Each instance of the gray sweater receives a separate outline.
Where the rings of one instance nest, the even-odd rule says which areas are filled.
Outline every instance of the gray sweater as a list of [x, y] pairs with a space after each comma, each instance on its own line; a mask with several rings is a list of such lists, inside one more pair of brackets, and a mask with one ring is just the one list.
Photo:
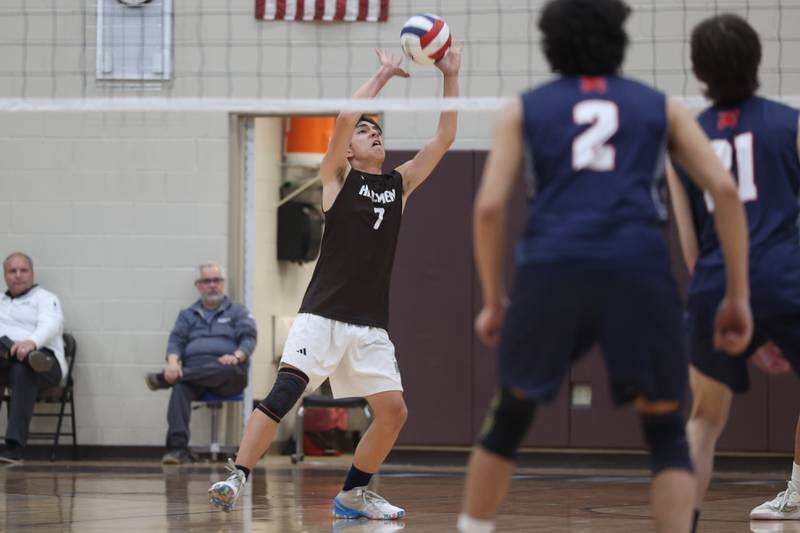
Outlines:
[[199, 299], [190, 307], [180, 312], [168, 340], [167, 354], [174, 353], [179, 354], [185, 366], [193, 366], [193, 359], [199, 363], [226, 354], [232, 354], [238, 349], [248, 355], [245, 364], [249, 364], [249, 359], [256, 346], [257, 330], [254, 318], [245, 306], [234, 302], [226, 296], [221, 304], [207, 320], [206, 315], [209, 311], [203, 307], [202, 303]]

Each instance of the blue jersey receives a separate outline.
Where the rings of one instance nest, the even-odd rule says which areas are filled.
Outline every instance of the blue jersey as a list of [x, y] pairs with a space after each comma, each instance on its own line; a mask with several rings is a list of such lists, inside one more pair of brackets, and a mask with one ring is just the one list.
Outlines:
[[[751, 302], [757, 317], [800, 310], [800, 234], [798, 230], [800, 179], [800, 156], [798, 152], [798, 111], [783, 104], [759, 97], [752, 97], [735, 106], [710, 107], [699, 116], [698, 120], [723, 164], [737, 179], [740, 198], [745, 206], [749, 229]], [[680, 170], [681, 177], [688, 193], [699, 245], [699, 255], [690, 288], [690, 296], [710, 292], [721, 292], [725, 286], [723, 257], [713, 222], [713, 202]]]
[[620, 77], [563, 77], [528, 91], [521, 96], [524, 116], [524, 137], [528, 166], [527, 173], [531, 195], [525, 232], [518, 249], [518, 264], [555, 264], [572, 263], [594, 269], [669, 271], [669, 263], [663, 228], [668, 215], [663, 192], [665, 151], [667, 132], [666, 99], [663, 94], [638, 82]]

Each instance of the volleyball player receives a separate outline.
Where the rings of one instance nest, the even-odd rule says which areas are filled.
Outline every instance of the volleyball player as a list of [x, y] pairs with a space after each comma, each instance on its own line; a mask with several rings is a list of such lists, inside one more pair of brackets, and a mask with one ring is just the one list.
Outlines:
[[[502, 113], [475, 206], [474, 235], [484, 306], [476, 321], [477, 334], [487, 345], [499, 342], [499, 388], [470, 461], [459, 531], [469, 533], [493, 532], [495, 517], [510, 482], [515, 454], [539, 406], [554, 399], [570, 365], [595, 342], [602, 347], [614, 403], [634, 402], [649, 449], [653, 476], [651, 501], [658, 532], [689, 532], [695, 483], [680, 406], [685, 394], [688, 364], [683, 341], [682, 308], [663, 236], [667, 209], [660, 195], [667, 149], [714, 199], [727, 273], [727, 286], [714, 326], [716, 347], [734, 353], [741, 351], [749, 341], [752, 327], [748, 302], [746, 221], [731, 175], [723, 168], [693, 116], [681, 105], [652, 88], [619, 75], [628, 39], [623, 25], [631, 10], [622, 0], [552, 0], [545, 5], [539, 21], [544, 54], [558, 77], [515, 98]], [[502, 276], [505, 212], [524, 153], [530, 193], [527, 224], [518, 248], [516, 277], [507, 311]]]
[[[231, 511], [253, 467], [271, 444], [282, 417], [293, 407], [305, 390], [313, 390], [329, 377], [334, 397], [366, 397], [375, 416], [355, 451], [354, 461], [332, 506], [335, 518], [399, 519], [406, 512], [368, 489], [369, 481], [389, 453], [406, 419], [407, 413], [395, 351], [387, 333], [389, 284], [402, 213], [410, 195], [429, 176], [455, 140], [457, 113], [442, 112], [435, 136], [410, 160], [386, 174], [382, 171], [385, 155], [383, 132], [375, 120], [351, 111], [339, 113], [328, 150], [321, 163], [322, 203], [326, 224], [319, 258], [299, 312], [290, 330], [274, 386], [250, 417], [230, 477], [208, 489], [212, 504]], [[379, 50], [380, 67], [376, 73], [353, 94], [353, 98], [374, 98], [391, 78], [409, 76], [399, 66], [399, 60]], [[453, 46], [436, 65], [443, 75], [443, 97], [458, 96], [458, 75], [461, 59], [461, 46]]]
[[[684, 255], [694, 266], [688, 301], [688, 332], [691, 363], [690, 382], [693, 394], [693, 405], [687, 429], [697, 477], [695, 524], [711, 478], [716, 443], [726, 424], [734, 393], [745, 393], [749, 387], [747, 363], [749, 357], [770, 340], [796, 371], [800, 373], [800, 234], [797, 223], [800, 212], [797, 199], [800, 193], [799, 112], [791, 107], [756, 95], [761, 51], [760, 37], [745, 19], [733, 14], [722, 14], [702, 21], [691, 33], [691, 56], [695, 75], [706, 87], [705, 95], [713, 102], [699, 117], [699, 122], [721, 160], [736, 175], [739, 195], [746, 209], [749, 230], [751, 297], [755, 328], [752, 342], [735, 357], [720, 353], [712, 343], [714, 312], [723, 296], [725, 272], [717, 233], [710, 220], [719, 209], [715, 200], [704, 193], [703, 188], [691, 183], [680, 169], [681, 181], [670, 168], [670, 183]], [[753, 518], [800, 517], [796, 507], [800, 502], [793, 480], [777, 499], [772, 510], [769, 502], [753, 510]]]

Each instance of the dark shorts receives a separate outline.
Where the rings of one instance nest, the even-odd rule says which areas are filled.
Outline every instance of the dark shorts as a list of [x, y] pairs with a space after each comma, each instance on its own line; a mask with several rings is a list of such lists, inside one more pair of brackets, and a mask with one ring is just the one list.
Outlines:
[[727, 386], [735, 393], [745, 393], [749, 388], [748, 360], [760, 346], [770, 341], [780, 348], [796, 373], [800, 375], [800, 308], [797, 312], [768, 317], [755, 316], [753, 338], [747, 349], [740, 356], [732, 356], [713, 349], [713, 326], [718, 306], [722, 296], [706, 294], [692, 297], [689, 302], [686, 327], [691, 361], [693, 366], [702, 373]]
[[545, 402], [554, 398], [570, 366], [596, 343], [601, 347], [608, 372], [612, 397], [618, 405], [641, 396], [650, 401], [682, 401], [687, 384], [688, 365], [683, 330], [683, 311], [675, 281], [669, 273], [599, 272], [582, 269], [535, 265], [519, 267], [517, 273], [500, 345], [500, 375], [501, 385], [519, 390], [530, 399]]

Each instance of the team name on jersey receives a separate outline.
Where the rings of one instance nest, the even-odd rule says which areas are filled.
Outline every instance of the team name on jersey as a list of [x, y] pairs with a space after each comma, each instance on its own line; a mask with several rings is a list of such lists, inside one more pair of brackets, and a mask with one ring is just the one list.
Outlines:
[[396, 198], [396, 191], [392, 189], [383, 192], [379, 194], [371, 190], [368, 185], [364, 184], [360, 189], [359, 194], [361, 196], [367, 197], [371, 199], [373, 203], [384, 204], [389, 204], [395, 202]]

